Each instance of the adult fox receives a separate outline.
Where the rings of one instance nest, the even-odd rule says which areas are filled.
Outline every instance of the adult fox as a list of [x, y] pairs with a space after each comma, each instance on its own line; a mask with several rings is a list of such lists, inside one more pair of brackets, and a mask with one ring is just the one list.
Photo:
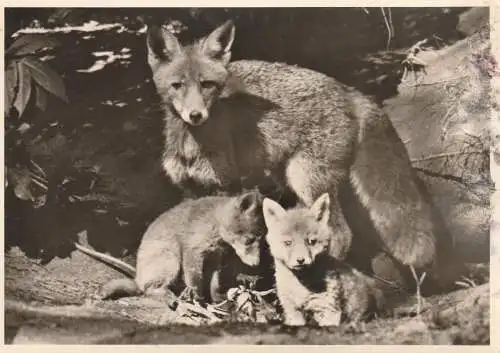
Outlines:
[[[351, 244], [352, 234], [339, 205], [338, 191], [342, 183], [350, 182], [363, 206], [367, 209], [372, 223], [377, 231], [377, 242], [382, 250], [403, 264], [418, 269], [435, 267], [439, 261], [441, 237], [436, 237], [430, 202], [419, 186], [404, 145], [387, 117], [377, 105], [358, 92], [323, 74], [311, 70], [285, 64], [243, 60], [230, 63], [231, 49], [236, 33], [233, 21], [227, 21], [207, 36], [188, 46], [182, 46], [174, 35], [160, 27], [150, 27], [147, 34], [148, 60], [165, 113], [163, 168], [173, 183], [183, 188], [195, 185], [229, 191], [245, 186], [261, 185], [269, 176], [281, 186], [290, 188], [306, 206], [310, 206], [321, 194], [328, 192], [331, 196], [331, 222], [336, 232], [330, 248], [330, 254], [339, 259], [345, 259]], [[452, 246], [445, 241], [442, 248]]]

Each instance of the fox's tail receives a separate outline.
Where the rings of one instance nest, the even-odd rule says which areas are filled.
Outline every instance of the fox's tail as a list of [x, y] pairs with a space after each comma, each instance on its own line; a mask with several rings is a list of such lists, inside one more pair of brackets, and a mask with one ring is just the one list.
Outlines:
[[105, 254], [99, 252], [86, 247], [77, 243], [73, 243], [78, 250], [87, 255], [114, 268], [132, 278], [135, 277], [136, 269], [132, 266], [124, 262], [109, 255]]
[[363, 205], [368, 211], [371, 219], [382, 241], [387, 249], [397, 260], [406, 265], [411, 265], [417, 268], [421, 268], [432, 263], [435, 259], [436, 253], [436, 238], [432, 218], [432, 209], [429, 201], [418, 185], [417, 176], [412, 168], [406, 148], [387, 116], [373, 103], [366, 97], [353, 93], [352, 108], [359, 121], [359, 130], [356, 156], [350, 171], [350, 179], [354, 189]]

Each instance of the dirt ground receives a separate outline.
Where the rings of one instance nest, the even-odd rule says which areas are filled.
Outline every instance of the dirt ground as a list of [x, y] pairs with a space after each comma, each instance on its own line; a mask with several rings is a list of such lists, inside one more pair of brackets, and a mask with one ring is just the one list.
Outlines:
[[[151, 322], [139, 322], [130, 318], [132, 301], [125, 306], [116, 303], [114, 311], [108, 306], [108, 311], [100, 311], [89, 307], [75, 306], [56, 307], [52, 306], [23, 307], [6, 302], [6, 344], [27, 344], [42, 343], [65, 344], [280, 344], [312, 344], [316, 345], [331, 344], [467, 344], [484, 345], [489, 343], [489, 284], [471, 289], [458, 291], [444, 297], [428, 299], [429, 308], [416, 317], [402, 317], [378, 318], [355, 330], [345, 325], [335, 328], [322, 329], [310, 327], [292, 328], [277, 324], [224, 323], [207, 326], [197, 326], [174, 324], [159, 326]], [[160, 316], [165, 309], [143, 301], [135, 303], [140, 310], [148, 312], [151, 318], [154, 313]]]

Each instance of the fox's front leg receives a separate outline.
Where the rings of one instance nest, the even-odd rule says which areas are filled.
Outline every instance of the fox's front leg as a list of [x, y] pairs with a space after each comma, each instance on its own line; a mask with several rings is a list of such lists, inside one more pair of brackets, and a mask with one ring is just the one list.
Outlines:
[[188, 169], [186, 165], [182, 161], [182, 160], [174, 156], [164, 155], [162, 163], [163, 169], [165, 173], [172, 183], [173, 184], [179, 187], [181, 187], [183, 183], [185, 183], [189, 177], [188, 176]]
[[190, 166], [188, 171], [189, 177], [193, 179], [211, 193], [212, 193], [216, 190], [229, 194], [233, 194], [241, 190], [241, 183], [236, 166], [228, 156], [224, 154], [216, 154], [214, 155], [204, 156], [199, 158]]
[[183, 266], [184, 280], [186, 287], [184, 293], [189, 295], [193, 301], [201, 302], [205, 302], [203, 287], [203, 270], [204, 260], [202, 254], [195, 252], [190, 253], [186, 252], [183, 258]]
[[307, 323], [303, 312], [291, 301], [281, 298], [280, 301], [283, 310], [284, 320], [284, 324], [288, 326], [303, 326]]
[[322, 327], [339, 326], [341, 321], [342, 313], [339, 302], [338, 303], [336, 297], [333, 293], [325, 292], [320, 293], [316, 293], [310, 296], [306, 305], [304, 309], [312, 314], [312, 318], [318, 325]]

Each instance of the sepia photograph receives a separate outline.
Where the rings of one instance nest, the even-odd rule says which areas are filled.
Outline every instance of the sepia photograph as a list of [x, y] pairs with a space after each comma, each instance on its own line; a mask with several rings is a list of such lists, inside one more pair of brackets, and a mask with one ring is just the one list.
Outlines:
[[490, 38], [490, 7], [4, 7], [4, 196], [3, 303], [5, 344], [103, 345], [490, 345], [490, 228], [494, 214], [489, 204], [496, 191], [490, 165], [500, 164], [500, 89], [491, 89], [500, 77]]

